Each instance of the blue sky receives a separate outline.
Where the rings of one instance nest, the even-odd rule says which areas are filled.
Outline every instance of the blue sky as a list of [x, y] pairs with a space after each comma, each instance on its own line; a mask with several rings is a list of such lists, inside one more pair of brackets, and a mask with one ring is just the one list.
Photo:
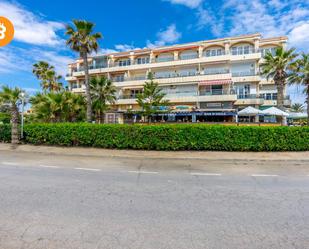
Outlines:
[[[309, 2], [301, 0], [250, 0], [139, 0], [89, 1], [89, 7], [83, 8], [83, 1], [75, 0], [75, 2], [62, 0], [44, 1], [31, 0], [17, 1], [0, 0], [0, 15], [9, 18], [15, 25], [15, 39], [10, 45], [0, 48], [0, 84], [17, 85], [31, 93], [36, 91], [40, 88], [39, 83], [31, 72], [33, 63], [39, 60], [46, 60], [56, 67], [57, 71], [64, 76], [66, 71], [66, 64], [77, 56], [65, 46], [64, 25], [74, 19], [85, 19], [96, 23], [96, 30], [102, 33], [104, 37], [100, 42], [100, 53], [171, 44], [196, 41], [228, 36], [260, 32], [265, 37], [284, 35], [289, 36], [289, 45], [303, 51], [309, 52]], [[289, 92], [294, 101], [305, 101], [300, 87], [290, 87]]]

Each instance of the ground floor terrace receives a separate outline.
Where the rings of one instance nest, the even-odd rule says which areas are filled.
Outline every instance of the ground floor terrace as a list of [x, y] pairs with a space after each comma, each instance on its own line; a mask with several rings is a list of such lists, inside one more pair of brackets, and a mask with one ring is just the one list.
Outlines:
[[149, 120], [145, 117], [139, 113], [129, 112], [113, 112], [107, 113], [105, 119], [105, 123], [115, 124], [120, 123], [120, 124], [145, 123], [151, 122], [152, 123], [218, 123], [243, 124], [247, 123], [252, 124], [281, 124], [281, 119], [277, 117], [273, 116], [264, 116], [260, 115], [252, 116], [238, 116], [237, 112], [236, 110], [216, 111], [202, 111], [196, 110], [192, 111], [162, 112], [151, 115]]

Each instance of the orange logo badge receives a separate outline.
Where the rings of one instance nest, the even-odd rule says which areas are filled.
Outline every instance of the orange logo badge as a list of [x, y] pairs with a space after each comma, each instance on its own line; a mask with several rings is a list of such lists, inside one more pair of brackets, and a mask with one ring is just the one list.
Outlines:
[[0, 47], [8, 45], [12, 40], [14, 36], [14, 27], [11, 21], [4, 17], [0, 16]]

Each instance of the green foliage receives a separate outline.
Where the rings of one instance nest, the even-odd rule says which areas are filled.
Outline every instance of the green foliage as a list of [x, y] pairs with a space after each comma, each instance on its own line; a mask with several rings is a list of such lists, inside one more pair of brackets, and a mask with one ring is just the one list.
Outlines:
[[99, 123], [103, 123], [104, 121], [104, 113], [108, 110], [109, 106], [110, 105], [115, 103], [116, 97], [116, 88], [113, 84], [111, 80], [108, 79], [104, 76], [97, 76], [99, 77], [95, 77], [91, 78], [90, 83], [90, 91], [92, 103], [92, 110], [94, 111], [96, 119]]
[[11, 141], [11, 126], [8, 124], [0, 124], [0, 142], [7, 142], [7, 143]]
[[145, 84], [143, 90], [143, 92], [137, 95], [137, 102], [142, 109], [141, 114], [144, 116], [148, 117], [148, 118], [150, 122], [151, 115], [157, 113], [158, 113], [158, 107], [168, 105], [168, 101], [163, 99], [165, 96], [165, 94], [161, 92], [163, 90], [159, 88], [158, 83], [154, 82], [153, 76], [151, 72], [148, 75], [148, 80]]
[[304, 105], [300, 103], [294, 103], [291, 107], [291, 111], [294, 112], [300, 112], [300, 113], [304, 112]]
[[32, 109], [34, 114], [33, 120], [37, 122], [79, 122], [84, 120], [85, 114], [85, 101], [83, 96], [69, 92], [51, 92], [44, 94], [38, 93], [29, 100], [32, 105]]
[[4, 113], [0, 112], [0, 124], [9, 124], [10, 122], [10, 114], [8, 113]]
[[41, 82], [42, 89], [45, 91], [60, 91], [62, 88], [62, 83], [58, 82], [60, 81], [62, 77], [56, 73], [55, 68], [47, 63], [48, 62], [40, 61], [39, 62], [34, 64], [33, 67], [33, 73]]
[[102, 34], [100, 33], [94, 33], [94, 28], [95, 24], [84, 20], [73, 20], [73, 22], [74, 26], [67, 25], [66, 28], [66, 33], [69, 37], [66, 43], [73, 51], [76, 51], [82, 54], [84, 53], [88, 54], [94, 51], [97, 52], [99, 46], [98, 41], [98, 39], [102, 38]]
[[[255, 127], [194, 124], [138, 125], [104, 125], [58, 123], [60, 124], [31, 124], [25, 126], [25, 143], [41, 145], [80, 146], [106, 148], [156, 150], [206, 150], [229, 151], [309, 151], [309, 127]], [[9, 140], [9, 126], [0, 126], [1, 135], [0, 140], [5, 141]]]

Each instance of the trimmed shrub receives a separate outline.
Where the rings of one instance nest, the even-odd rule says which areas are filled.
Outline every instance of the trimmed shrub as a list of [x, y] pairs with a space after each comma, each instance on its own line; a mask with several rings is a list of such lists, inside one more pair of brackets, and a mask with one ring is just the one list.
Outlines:
[[0, 124], [0, 142], [10, 142], [11, 138], [11, 126], [8, 124]]
[[[226, 126], [222, 125], [188, 124], [132, 125], [110, 125], [88, 124], [60, 123], [58, 124], [27, 124], [24, 129], [25, 133], [25, 142], [30, 144], [43, 145], [77, 146], [107, 148], [126, 149], [161, 150], [205, 150], [228, 151], [309, 151], [309, 127], [284, 127], [268, 126], [264, 127], [252, 126]], [[0, 126], [0, 141], [9, 141], [10, 137], [10, 126]]]

